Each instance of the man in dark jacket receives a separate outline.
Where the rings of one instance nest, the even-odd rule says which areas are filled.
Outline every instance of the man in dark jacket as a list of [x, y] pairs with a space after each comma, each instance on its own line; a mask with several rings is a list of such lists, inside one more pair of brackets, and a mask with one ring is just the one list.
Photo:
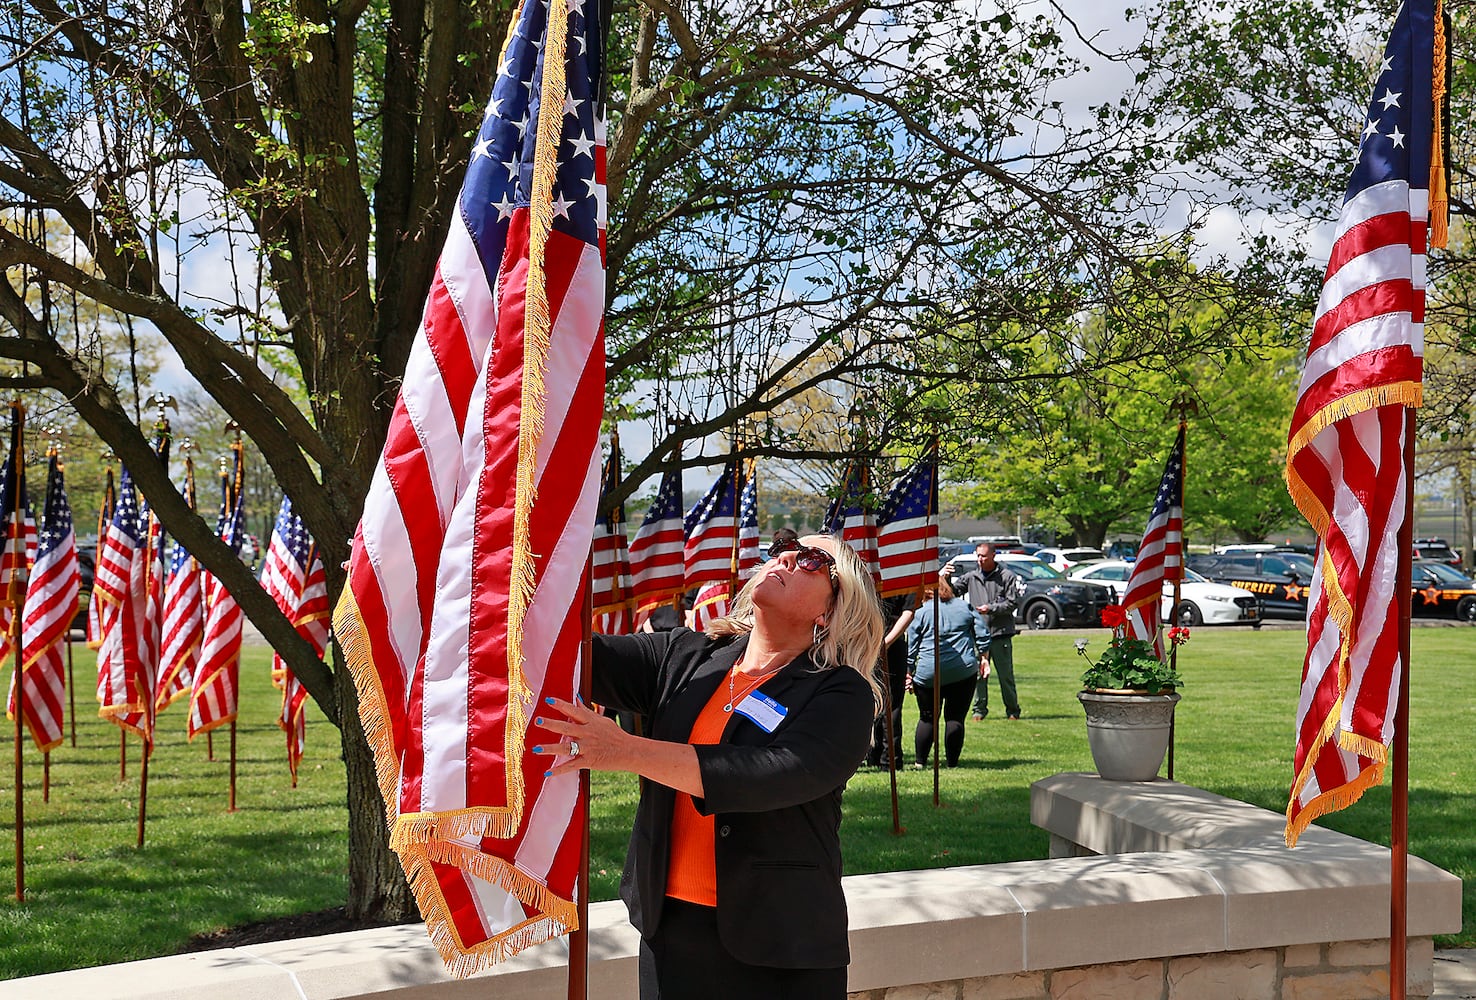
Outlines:
[[[1024, 593], [1024, 582], [1018, 575], [995, 561], [995, 545], [984, 541], [975, 548], [979, 568], [964, 575], [959, 582], [967, 591], [969, 604], [977, 609], [987, 622], [989, 634], [988, 654], [991, 672], [997, 677], [1008, 718], [1018, 720], [1021, 713], [1013, 670], [1012, 638], [1017, 632], [1014, 615], [1019, 601]], [[980, 676], [976, 686], [973, 720], [981, 720], [988, 714], [988, 676]]]

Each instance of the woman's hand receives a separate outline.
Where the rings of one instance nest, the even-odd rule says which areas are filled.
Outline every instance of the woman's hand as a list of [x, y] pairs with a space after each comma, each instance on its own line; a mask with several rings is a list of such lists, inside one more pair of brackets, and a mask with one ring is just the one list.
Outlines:
[[[563, 720], [547, 714], [534, 718], [534, 725], [560, 737], [560, 742], [534, 747], [533, 753], [556, 755], [558, 759], [548, 773], [556, 775], [584, 768], [609, 771], [628, 771], [699, 798], [703, 795], [703, 783], [696, 752], [691, 745], [638, 737], [628, 734], [613, 720], [584, 705], [547, 697], [545, 712], [563, 714]], [[579, 755], [569, 756], [571, 740], [579, 744]]]
[[[570, 703], [551, 697], [546, 699], [546, 711], [561, 713], [564, 719], [546, 715], [534, 718], [534, 725], [562, 737], [559, 742], [533, 747], [534, 754], [555, 754], [558, 758], [548, 773], [555, 775], [584, 768], [595, 770], [630, 770], [626, 744], [631, 738], [615, 721], [582, 704]], [[571, 741], [578, 744], [579, 754], [570, 756]]]

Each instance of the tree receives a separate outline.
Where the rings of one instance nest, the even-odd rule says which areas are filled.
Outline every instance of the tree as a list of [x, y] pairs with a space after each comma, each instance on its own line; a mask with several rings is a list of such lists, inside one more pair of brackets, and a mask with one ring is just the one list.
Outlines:
[[[1238, 296], [1279, 307], [1281, 276], [1268, 243], [1238, 266], [1156, 254], [1183, 225], [1162, 217], [1179, 179], [1164, 172], [1176, 126], [1137, 87], [1077, 114], [1051, 93], [1084, 74], [1084, 58], [1132, 70], [1141, 54], [1104, 52], [1051, 5], [1004, 0], [990, 19], [946, 0], [783, 2], [746, 8], [649, 0], [645, 7], [617, 5], [610, 45], [608, 380], [612, 394], [654, 425], [652, 451], [630, 463], [628, 491], [668, 463], [675, 444], [719, 434], [758, 414], [783, 412], [809, 391], [873, 393], [884, 426], [876, 445], [917, 434], [911, 403], [983, 368], [1002, 377], [969, 390], [958, 424], [1005, 411], [1054, 378], [1087, 379], [1135, 359], [1157, 363], [1236, 341], [1235, 319], [1186, 331], [1168, 321], [1180, 300]], [[418, 321], [512, 5], [508, 0], [292, 2], [37, 0], [5, 10], [0, 40], [0, 208], [33, 225], [0, 229], [0, 261], [19, 281], [0, 285], [0, 355], [23, 366], [0, 387], [57, 390], [127, 466], [170, 532], [222, 580], [342, 733], [350, 800], [350, 916], [398, 918], [411, 912], [411, 900], [384, 840], [383, 813], [349, 675], [337, 658], [321, 663], [153, 461], [117, 373], [99, 370], [65, 335], [54, 303], [71, 294], [154, 329], [208, 396], [247, 433], [319, 542], [334, 594]], [[1084, 310], [1112, 319], [1092, 359], [1056, 352], [1059, 370], [1024, 365], [1037, 335], [1068, 339]], [[749, 446], [759, 456], [794, 457], [789, 440], [759, 435]], [[680, 411], [694, 419], [673, 429], [665, 419]]]
[[[1160, 479], [1180, 401], [1193, 408], [1186, 451], [1185, 514], [1190, 529], [1229, 530], [1243, 541], [1259, 541], [1297, 515], [1284, 484], [1285, 435], [1295, 397], [1298, 353], [1278, 327], [1245, 330], [1245, 339], [1260, 345], [1184, 361], [1166, 369], [1142, 364], [1118, 365], [1104, 379], [1062, 384], [1000, 423], [977, 431], [974, 446], [957, 455], [951, 473], [967, 484], [954, 490], [954, 499], [976, 516], [1030, 511], [1032, 520], [1070, 535], [1074, 544], [1101, 547], [1112, 529], [1139, 534]], [[1101, 321], [1084, 323], [1072, 354], [1095, 357], [1094, 341], [1101, 336]], [[1184, 321], [1186, 326], [1213, 325], [1218, 306], [1206, 306]], [[1038, 364], [1048, 370], [1061, 364], [1044, 344]]]

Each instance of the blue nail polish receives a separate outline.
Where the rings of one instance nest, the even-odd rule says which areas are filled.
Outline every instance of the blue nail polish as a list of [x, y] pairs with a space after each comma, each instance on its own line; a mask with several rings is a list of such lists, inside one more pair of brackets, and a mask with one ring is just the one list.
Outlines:
[[535, 717], [534, 722], [535, 725], [542, 726], [544, 721], [542, 717]]
[[545, 752], [543, 746], [538, 745], [531, 748], [531, 752], [535, 754], [541, 754]]
[[551, 696], [545, 697], [545, 702], [550, 705], [553, 705], [555, 702], [555, 698]]
[[544, 777], [550, 777], [552, 774], [551, 770], [549, 771], [545, 771], [544, 773]]

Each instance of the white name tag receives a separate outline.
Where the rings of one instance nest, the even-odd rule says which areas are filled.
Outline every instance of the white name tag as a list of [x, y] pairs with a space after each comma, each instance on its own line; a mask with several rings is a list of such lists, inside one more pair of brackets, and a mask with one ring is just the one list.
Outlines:
[[749, 719], [766, 732], [772, 733], [787, 715], [787, 708], [762, 693], [754, 691], [735, 707], [735, 711]]

